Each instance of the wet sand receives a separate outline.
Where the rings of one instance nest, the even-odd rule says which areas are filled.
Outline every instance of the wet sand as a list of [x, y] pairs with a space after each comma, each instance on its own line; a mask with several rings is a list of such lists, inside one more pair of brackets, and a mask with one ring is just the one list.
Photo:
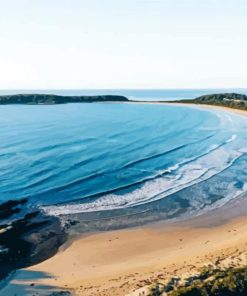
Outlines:
[[[35, 274], [40, 276], [32, 279], [17, 274], [3, 292], [11, 293], [11, 285], [18, 285], [24, 287], [34, 284], [32, 292], [35, 292], [35, 287], [40, 286], [58, 287], [60, 289], [69, 289], [74, 295], [93, 296], [139, 295], [140, 291], [145, 295], [147, 286], [156, 281], [163, 281], [172, 276], [195, 273], [198, 268], [208, 264], [214, 264], [221, 262], [223, 266], [236, 266], [246, 264], [247, 236], [247, 199], [245, 195], [232, 201], [220, 208], [183, 222], [161, 222], [141, 227], [123, 230], [103, 232], [71, 238], [69, 242], [61, 248], [55, 256], [39, 264], [21, 271], [31, 275]], [[203, 108], [221, 109], [243, 115], [247, 115], [246, 111], [210, 106], [203, 106]]]
[[184, 222], [170, 223], [160, 222], [149, 226], [117, 231], [98, 233], [75, 239], [68, 245], [63, 247], [58, 254], [46, 261], [24, 270], [32, 274], [42, 274], [47, 276], [29, 280], [16, 277], [11, 284], [29, 285], [34, 282], [36, 286], [60, 287], [58, 289], [70, 289], [74, 295], [126, 295], [136, 290], [149, 285], [157, 280], [162, 281], [172, 276], [178, 276], [195, 273], [198, 268], [208, 264], [214, 264], [221, 261], [228, 264], [245, 264], [246, 258], [245, 254], [247, 241], [247, 203], [245, 197], [228, 204], [222, 208]]

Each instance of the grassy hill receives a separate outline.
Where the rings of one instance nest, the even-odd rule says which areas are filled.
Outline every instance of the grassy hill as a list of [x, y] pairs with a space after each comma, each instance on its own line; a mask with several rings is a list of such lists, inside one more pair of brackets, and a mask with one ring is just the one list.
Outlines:
[[238, 109], [247, 110], [247, 96], [242, 94], [232, 93], [224, 93], [222, 94], [212, 94], [199, 97], [195, 99], [190, 100], [186, 100], [176, 101], [178, 102], [187, 103], [200, 104], [204, 104], [222, 106]]
[[0, 105], [15, 104], [31, 104], [35, 105], [40, 104], [55, 104], [76, 103], [80, 103], [103, 102], [125, 102], [129, 100], [126, 97], [122, 96], [113, 95], [91, 96], [64, 96], [45, 94], [19, 94], [15, 95], [6, 95], [0, 96]]

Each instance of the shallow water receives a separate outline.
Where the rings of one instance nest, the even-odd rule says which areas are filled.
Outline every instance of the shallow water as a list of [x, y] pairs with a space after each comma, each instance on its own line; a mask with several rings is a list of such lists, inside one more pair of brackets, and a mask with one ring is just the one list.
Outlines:
[[[246, 173], [247, 163], [245, 154], [247, 151], [246, 118], [226, 112], [201, 109], [197, 107], [135, 104], [69, 104], [50, 106], [0, 106], [1, 115], [0, 120], [0, 201], [29, 197], [30, 206], [38, 206], [44, 208], [46, 212], [55, 215], [83, 213], [92, 215], [96, 212], [98, 216], [124, 215], [123, 213], [150, 211], [159, 204], [165, 203], [162, 209], [165, 218], [175, 214], [184, 215], [188, 209], [193, 209], [195, 213], [207, 206], [217, 205], [245, 191], [247, 180]], [[178, 195], [182, 195], [185, 189], [188, 202], [177, 203]], [[223, 174], [223, 180], [219, 180]]]

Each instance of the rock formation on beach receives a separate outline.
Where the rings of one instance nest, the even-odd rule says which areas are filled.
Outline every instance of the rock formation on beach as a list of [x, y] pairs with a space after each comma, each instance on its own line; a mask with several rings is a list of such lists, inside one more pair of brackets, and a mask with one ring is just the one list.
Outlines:
[[0, 280], [8, 275], [11, 271], [38, 263], [54, 255], [58, 249], [65, 241], [66, 235], [58, 219], [54, 217], [46, 216], [39, 210], [31, 211], [27, 208], [28, 199], [24, 198], [19, 200], [10, 200], [0, 204]]

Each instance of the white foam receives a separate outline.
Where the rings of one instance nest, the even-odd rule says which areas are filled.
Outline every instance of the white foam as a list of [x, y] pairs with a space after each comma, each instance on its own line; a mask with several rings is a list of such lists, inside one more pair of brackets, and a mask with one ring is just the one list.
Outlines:
[[[210, 111], [216, 115], [220, 120], [219, 129], [227, 127], [227, 131], [232, 131], [232, 136], [227, 140], [225, 142], [230, 149], [219, 145], [212, 145], [209, 152], [208, 150], [205, 155], [197, 159], [187, 159], [168, 168], [154, 173], [156, 174], [157, 178], [147, 182], [141, 187], [123, 195], [113, 194], [107, 194], [97, 199], [90, 202], [55, 206], [50, 206], [43, 208], [48, 214], [56, 215], [71, 214], [85, 212], [92, 212], [124, 208], [147, 203], [163, 198], [182, 189], [207, 179], [217, 174], [228, 167], [231, 166], [235, 159], [247, 152], [247, 149], [242, 147], [232, 147], [237, 145], [237, 136], [241, 141], [241, 137], [239, 132], [246, 128], [246, 118], [244, 118], [239, 115], [232, 114], [226, 111], [212, 110], [206, 110]], [[170, 174], [162, 176], [166, 172]]]
[[235, 134], [233, 135], [232, 136], [232, 137], [226, 141], [228, 143], [233, 142], [237, 137], [237, 135]]
[[244, 154], [247, 153], [247, 148], [242, 148], [238, 150], [240, 152]]
[[[223, 206], [229, 202], [230, 201], [243, 195], [247, 193], [247, 184], [244, 184], [243, 188], [236, 191], [237, 190], [228, 190], [228, 192], [223, 199], [221, 199], [214, 203], [210, 205], [205, 207], [201, 210], [197, 211], [198, 212], [193, 215], [197, 216], [201, 215], [209, 211], [210, 210], [219, 208]], [[196, 209], [198, 205], [194, 205], [195, 207]]]
[[[238, 151], [232, 151], [230, 155], [223, 147], [216, 149], [214, 144], [210, 153], [197, 159], [193, 162], [187, 163], [190, 159], [185, 160], [181, 163], [173, 166], [163, 171], [158, 172], [160, 175], [165, 172], [169, 172], [170, 173], [176, 171], [176, 174], [160, 177], [150, 181], [148, 181], [141, 187], [123, 195], [113, 194], [107, 194], [97, 199], [87, 203], [71, 204], [56, 206], [49, 206], [44, 208], [45, 212], [51, 215], [59, 216], [60, 215], [73, 214], [85, 212], [92, 212], [101, 211], [124, 208], [142, 204], [150, 202], [167, 197], [169, 195], [187, 187], [209, 178], [218, 173], [227, 167], [229, 167], [235, 159], [239, 157], [242, 153]], [[227, 141], [233, 141], [234, 135]]]

